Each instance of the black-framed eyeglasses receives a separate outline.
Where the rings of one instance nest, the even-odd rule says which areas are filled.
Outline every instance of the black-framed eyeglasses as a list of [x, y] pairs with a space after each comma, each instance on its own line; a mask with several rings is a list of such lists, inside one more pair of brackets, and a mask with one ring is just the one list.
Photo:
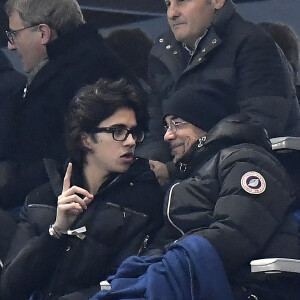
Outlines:
[[170, 124], [169, 125], [165, 124], [164, 125], [165, 132], [167, 132], [169, 130], [174, 133], [175, 133], [179, 130], [181, 129], [184, 124], [188, 124], [188, 122], [184, 121], [180, 121], [170, 120]]
[[123, 127], [96, 127], [90, 132], [93, 133], [100, 133], [102, 132], [111, 133], [114, 140], [117, 141], [124, 141], [128, 138], [129, 134], [131, 134], [135, 142], [139, 143], [143, 141], [144, 137], [145, 136], [144, 131], [137, 127], [133, 127], [132, 129], [128, 129]]
[[23, 30], [38, 26], [40, 24], [36, 24], [26, 27], [16, 30], [9, 31], [5, 31], [8, 41], [13, 45], [15, 42], [15, 40], [16, 34]]

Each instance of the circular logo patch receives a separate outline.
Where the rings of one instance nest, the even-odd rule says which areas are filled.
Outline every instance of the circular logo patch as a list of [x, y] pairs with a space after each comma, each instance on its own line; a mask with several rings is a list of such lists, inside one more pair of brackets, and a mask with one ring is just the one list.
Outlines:
[[243, 189], [247, 192], [251, 194], [260, 194], [264, 192], [266, 188], [266, 184], [265, 180], [261, 174], [257, 172], [253, 171], [251, 171], [244, 174], [241, 179], [241, 185]]

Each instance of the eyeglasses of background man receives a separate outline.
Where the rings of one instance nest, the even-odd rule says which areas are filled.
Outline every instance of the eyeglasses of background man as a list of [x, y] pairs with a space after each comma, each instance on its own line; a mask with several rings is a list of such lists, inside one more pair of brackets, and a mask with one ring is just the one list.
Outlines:
[[15, 43], [15, 39], [18, 33], [24, 30], [38, 26], [40, 24], [33, 24], [35, 25], [31, 25], [17, 30], [5, 31], [7, 38], [10, 44], [14, 45]]
[[179, 161], [197, 140], [202, 137], [206, 134], [206, 132], [192, 124], [181, 119], [175, 116], [169, 115], [165, 119], [165, 127], [166, 131], [164, 136], [164, 140], [169, 143], [173, 157], [175, 162]]

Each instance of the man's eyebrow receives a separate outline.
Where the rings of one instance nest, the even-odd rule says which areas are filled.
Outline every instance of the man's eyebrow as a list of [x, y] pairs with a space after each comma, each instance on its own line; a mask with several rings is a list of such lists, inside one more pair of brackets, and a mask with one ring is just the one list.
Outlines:
[[[122, 123], [116, 123], [118, 124], [113, 124], [108, 127], [126, 128], [127, 129], [128, 128], [129, 128], [129, 127], [126, 125]], [[138, 127], [137, 123], [136, 125], [135, 125], [131, 127], [130, 128], [132, 128]]]
[[[172, 121], [178, 119], [178, 117], [174, 116], [170, 116], [169, 121]], [[162, 122], [166, 124], [167, 123], [167, 119], [163, 119], [165, 120]]]
[[174, 116], [169, 119], [174, 121], [175, 120], [177, 120], [179, 122], [183, 122], [184, 120], [183, 119], [179, 117]]
[[126, 129], [126, 125], [121, 123], [115, 123], [117, 124], [113, 124], [108, 127], [125, 127]]

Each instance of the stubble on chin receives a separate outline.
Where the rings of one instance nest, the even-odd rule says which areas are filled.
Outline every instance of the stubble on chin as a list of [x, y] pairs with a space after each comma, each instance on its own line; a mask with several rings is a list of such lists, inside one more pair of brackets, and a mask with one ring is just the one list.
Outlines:
[[173, 162], [175, 163], [179, 161], [183, 156], [185, 152], [185, 151], [184, 149], [182, 153], [177, 153], [177, 152], [175, 149], [173, 152], [172, 150]]
[[178, 153], [176, 157], [176, 153], [175, 151], [173, 152], [172, 150], [172, 154], [174, 158], [173, 157], [173, 162], [175, 163], [181, 160], [189, 150], [190, 149], [192, 145], [191, 140], [187, 140], [186, 143], [182, 144], [181, 147], [183, 147], [182, 153], [181, 151], [179, 155]]

